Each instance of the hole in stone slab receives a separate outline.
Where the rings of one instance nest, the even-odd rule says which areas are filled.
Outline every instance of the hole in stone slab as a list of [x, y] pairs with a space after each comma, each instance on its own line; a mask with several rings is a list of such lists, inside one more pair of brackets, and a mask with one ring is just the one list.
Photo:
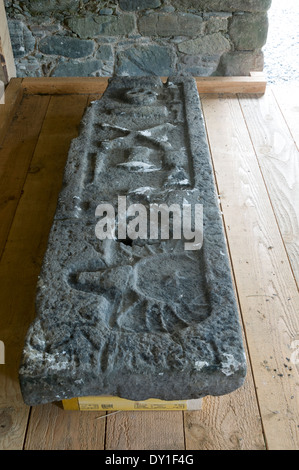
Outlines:
[[122, 243], [127, 246], [132, 246], [133, 244], [133, 240], [131, 238], [127, 237], [126, 239], [117, 239], [117, 241]]

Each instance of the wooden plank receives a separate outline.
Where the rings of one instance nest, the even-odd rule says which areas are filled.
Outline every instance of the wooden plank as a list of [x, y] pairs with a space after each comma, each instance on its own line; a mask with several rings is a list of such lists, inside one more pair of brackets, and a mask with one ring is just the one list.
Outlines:
[[247, 376], [244, 385], [234, 392], [224, 396], [218, 397], [206, 397], [201, 410], [197, 412], [184, 412], [185, 441], [187, 450], [265, 450], [265, 445], [261, 420], [252, 374], [250, 360], [246, 345], [246, 339], [243, 337], [247, 360]]
[[4, 104], [0, 104], [0, 148], [1, 148], [5, 135], [9, 127], [17, 109], [21, 101], [23, 94], [23, 88], [21, 87], [22, 79], [15, 78], [11, 80], [9, 84], [5, 90], [4, 100]]
[[56, 77], [52, 77], [48, 78], [44, 77], [39, 78], [33, 77], [23, 78], [22, 85], [26, 94], [48, 94], [52, 95], [69, 94], [102, 94], [107, 87], [108, 79], [104, 77], [62, 77], [64, 78]]
[[24, 98], [19, 108], [14, 120], [7, 133], [6, 138], [0, 151], [0, 217], [1, 221], [0, 230], [0, 260], [5, 245], [15, 212], [20, 199], [28, 170], [32, 172], [39, 171], [38, 167], [33, 167], [29, 168], [30, 164], [48, 106], [50, 98], [45, 96], [31, 96]]
[[267, 81], [263, 75], [256, 75], [248, 77], [244, 76], [240, 77], [196, 77], [198, 92], [202, 94], [217, 93], [254, 93], [263, 94], [266, 89]]
[[278, 103], [280, 109], [296, 144], [299, 150], [299, 128], [298, 124], [299, 120], [299, 85], [295, 85], [279, 85], [271, 86], [271, 89]]
[[267, 448], [271, 450], [294, 450], [299, 448], [299, 395], [298, 391], [299, 377], [298, 365], [290, 363], [294, 342], [299, 336], [298, 307], [299, 303], [298, 292], [272, 208], [256, 158], [237, 97], [204, 96], [202, 100], [219, 193], [221, 197], [222, 208], [239, 299], [251, 361]]
[[[9, 424], [4, 432], [0, 432], [0, 449], [22, 449], [27, 424], [29, 408], [23, 404], [18, 381], [18, 371], [24, 340], [28, 327], [34, 316], [35, 292], [37, 280], [57, 202], [57, 198], [61, 185], [64, 168], [71, 139], [77, 135], [78, 129], [87, 101], [87, 96], [52, 97], [34, 154], [31, 166], [40, 170], [29, 172], [24, 187], [24, 192], [18, 206], [5, 248], [0, 265], [0, 325], [1, 339], [5, 345], [7, 363], [1, 367], [0, 398], [0, 410], [7, 415], [6, 420]], [[32, 414], [32, 425], [27, 434], [32, 445], [34, 438], [30, 433], [30, 429], [34, 429], [34, 419], [36, 415]], [[49, 418], [47, 414], [40, 420]], [[76, 426], [73, 432], [77, 432]]]
[[[107, 86], [108, 78], [102, 77], [70, 77], [62, 78], [58, 77], [42, 78], [23, 78], [22, 86], [23, 85], [25, 94], [82, 94], [103, 93]], [[264, 93], [266, 86], [266, 81], [264, 76], [259, 75], [251, 77], [195, 77], [198, 87], [199, 93]], [[166, 77], [162, 77], [162, 81], [166, 81]]]
[[240, 99], [242, 109], [263, 176], [282, 236], [284, 241], [297, 284], [299, 287], [299, 153], [288, 127], [273, 95], [269, 88], [263, 97], [243, 95]]
[[[185, 441], [187, 450], [265, 450], [265, 443], [261, 423], [261, 419], [255, 389], [246, 339], [243, 331], [243, 340], [247, 363], [247, 375], [244, 385], [233, 393], [219, 397], [209, 397], [205, 398], [201, 412], [184, 412]], [[238, 298], [236, 287], [234, 281], [234, 287], [236, 298]], [[231, 264], [232, 278], [234, 275]], [[242, 325], [242, 318], [240, 315], [240, 322]]]
[[3, 0], [0, 0], [0, 70], [1, 68], [0, 80], [4, 79], [4, 83], [9, 83], [10, 79], [16, 76], [16, 71], [12, 49], [8, 27], [5, 9]]
[[183, 412], [179, 411], [142, 411], [138, 412], [130, 411], [120, 411], [120, 412], [108, 414], [106, 426], [106, 450], [185, 450], [183, 426]]
[[230, 394], [220, 397], [207, 397], [203, 402], [202, 410], [193, 412], [184, 412], [185, 436], [187, 450], [265, 450], [265, 444], [263, 436], [259, 411], [253, 396], [252, 390], [251, 379], [246, 381], [245, 385], [240, 389]]
[[31, 414], [25, 446], [25, 450], [103, 450], [105, 437], [106, 414], [97, 412], [71, 411], [64, 410], [56, 404], [49, 404], [33, 407]]

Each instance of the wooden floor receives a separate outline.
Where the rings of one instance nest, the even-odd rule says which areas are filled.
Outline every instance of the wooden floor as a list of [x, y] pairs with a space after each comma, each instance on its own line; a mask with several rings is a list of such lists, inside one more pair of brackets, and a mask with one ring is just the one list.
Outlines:
[[299, 449], [299, 155], [299, 88], [269, 87], [264, 95], [201, 95], [202, 102], [233, 272], [249, 366], [245, 385], [234, 393], [221, 397], [206, 397], [201, 411], [144, 411], [115, 413], [64, 411], [58, 403], [30, 408], [22, 403], [18, 382], [18, 369], [25, 333], [34, 316], [35, 288], [55, 210], [70, 142], [77, 135], [79, 122], [88, 103], [101, 94], [70, 92], [64, 95], [58, 92], [39, 94], [37, 89], [23, 87], [21, 79], [14, 79], [6, 93], [5, 113], [0, 106], [0, 175], [0, 340], [5, 343], [6, 364], [0, 366], [0, 449], [45, 450], [49, 449], [166, 450], [258, 450]]

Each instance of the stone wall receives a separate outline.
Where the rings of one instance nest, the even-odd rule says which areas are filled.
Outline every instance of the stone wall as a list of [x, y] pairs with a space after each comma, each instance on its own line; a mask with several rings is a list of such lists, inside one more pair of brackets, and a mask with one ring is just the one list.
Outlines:
[[263, 70], [263, 57], [262, 48], [266, 41], [268, 26], [267, 11], [271, 4], [271, 0], [123, 0], [116, 1], [88, 0], [6, 0], [5, 2], [18, 76], [76, 76], [149, 75], [167, 76], [177, 72], [199, 76], [222, 75], [248, 75], [250, 70]]

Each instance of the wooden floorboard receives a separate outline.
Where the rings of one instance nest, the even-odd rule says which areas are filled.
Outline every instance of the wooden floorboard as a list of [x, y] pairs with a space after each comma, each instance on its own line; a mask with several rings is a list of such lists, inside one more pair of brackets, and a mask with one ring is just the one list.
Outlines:
[[32, 408], [24, 448], [26, 450], [103, 450], [105, 442], [106, 413], [100, 412], [66, 411], [58, 404], [48, 404], [37, 406]]
[[185, 450], [183, 423], [183, 411], [141, 411], [133, 412], [122, 412], [107, 416], [106, 443], [105, 450]]
[[[36, 96], [33, 91], [38, 81], [31, 81], [30, 95], [24, 97], [13, 122], [6, 130], [6, 138], [0, 159], [1, 193], [16, 195], [6, 204], [0, 205], [3, 254], [0, 266], [0, 339], [5, 343], [7, 363], [0, 366], [0, 449], [53, 450], [103, 450], [161, 450], [216, 450], [299, 449], [298, 368], [290, 361], [299, 337], [298, 313], [299, 309], [298, 293], [283, 223], [294, 199], [297, 172], [294, 142], [298, 144], [296, 120], [299, 107], [276, 88], [274, 95], [257, 96], [203, 95], [202, 100], [211, 151], [240, 310], [249, 367], [246, 382], [242, 388], [226, 396], [205, 398], [201, 411], [189, 412], [122, 412], [107, 415], [103, 412], [65, 411], [55, 403], [31, 408], [23, 404], [18, 383], [17, 372], [25, 333], [34, 315], [35, 287], [55, 209], [70, 141], [77, 134], [79, 121], [87, 104], [100, 96], [104, 89], [94, 88], [95, 81], [84, 84], [84, 93], [91, 91], [92, 95], [60, 95], [65, 86], [53, 82], [55, 96]], [[33, 114], [29, 112], [28, 100], [32, 100]], [[284, 204], [284, 210], [278, 209], [279, 204]]]
[[50, 100], [50, 96], [36, 96], [24, 97], [3, 142], [2, 148], [0, 148], [0, 185], [1, 189], [0, 200], [0, 260], [5, 245], [18, 203], [22, 194], [24, 184], [28, 171], [33, 172], [37, 169], [33, 167], [29, 168], [34, 151], [38, 141], [39, 135], [48, 106]]
[[[247, 363], [247, 371], [245, 383], [240, 389], [228, 395], [219, 397], [208, 397], [203, 400], [203, 405], [201, 411], [191, 412], [184, 412], [184, 425], [186, 448], [188, 450], [265, 450], [265, 442], [259, 409], [251, 367], [250, 358], [247, 347], [246, 338], [243, 333], [243, 340]], [[236, 286], [234, 281], [234, 286], [236, 298], [238, 298]], [[233, 268], [231, 264], [232, 277], [234, 277]], [[240, 322], [242, 325], [242, 317], [240, 314]]]
[[276, 101], [271, 89], [268, 89], [264, 96], [260, 97], [253, 95], [243, 95], [239, 99], [251, 139], [275, 215], [298, 286], [299, 286], [299, 152], [285, 120]]
[[271, 89], [276, 99], [282, 113], [290, 131], [299, 151], [299, 124], [298, 126], [299, 118], [299, 84], [290, 86], [286, 85], [280, 86], [276, 85], [271, 87]]
[[[56, 207], [58, 193], [61, 186], [63, 172], [71, 139], [76, 136], [81, 118], [87, 102], [87, 97], [68, 96], [70, 97], [52, 97], [48, 109], [31, 162], [31, 167], [35, 170], [28, 172], [23, 189], [23, 194], [18, 206], [1, 261], [0, 268], [0, 291], [1, 305], [0, 324], [1, 340], [4, 341], [7, 360], [5, 366], [1, 366], [0, 402], [1, 406], [1, 412], [7, 415], [6, 419], [10, 424], [5, 433], [0, 433], [1, 448], [7, 448], [19, 449], [23, 447], [29, 409], [23, 404], [18, 383], [18, 369], [26, 331], [35, 314], [34, 304], [35, 288], [49, 233]], [[32, 442], [29, 429], [27, 437]]]
[[299, 396], [298, 391], [299, 375], [298, 366], [289, 364], [293, 341], [297, 339], [299, 331], [298, 309], [299, 301], [297, 288], [268, 194], [242, 112], [238, 97], [213, 97], [203, 98], [203, 106], [212, 156], [214, 165], [234, 273], [254, 378], [265, 437], [268, 449], [295, 449], [299, 447]]
[[208, 397], [204, 399], [202, 410], [189, 412], [184, 412], [185, 418], [186, 450], [211, 450], [215, 451], [220, 450], [265, 450], [265, 443], [260, 415], [256, 400], [254, 398], [251, 380], [247, 380], [242, 388], [228, 395], [220, 397]]

